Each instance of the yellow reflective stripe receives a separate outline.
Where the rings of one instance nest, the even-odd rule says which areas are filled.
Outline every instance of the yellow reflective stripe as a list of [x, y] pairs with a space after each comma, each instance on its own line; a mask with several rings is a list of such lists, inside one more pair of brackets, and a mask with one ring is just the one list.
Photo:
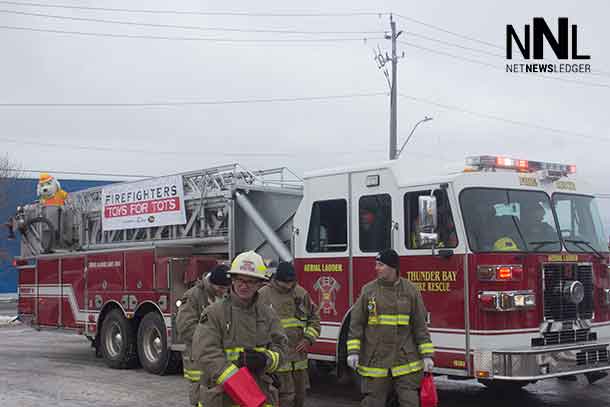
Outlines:
[[358, 339], [347, 340], [347, 350], [350, 351], [359, 351], [361, 347], [361, 341], [362, 340]]
[[299, 370], [304, 370], [308, 368], [308, 361], [306, 360], [301, 360], [303, 361], [290, 362], [285, 364], [281, 366], [276, 370], [275, 369], [275, 373], [284, 373]]
[[184, 378], [188, 379], [188, 380], [196, 382], [200, 380], [201, 372], [200, 370], [184, 369], [183, 368], [183, 372]]
[[[269, 369], [270, 372], [276, 370], [279, 364], [279, 354], [266, 348], [262, 347], [255, 347], [253, 350], [264, 353], [271, 359], [271, 365]], [[227, 348], [224, 350], [227, 358], [230, 361], [235, 361], [238, 359], [240, 352], [244, 352], [246, 348], [240, 347], [236, 347], [234, 348]]]
[[367, 367], [359, 364], [358, 368], [358, 372], [361, 376], [378, 378], [387, 377], [389, 369], [385, 368], [379, 368]]
[[396, 366], [391, 368], [391, 372], [393, 377], [401, 376], [419, 371], [423, 369], [423, 361], [417, 361], [409, 363], [402, 365]]
[[419, 350], [420, 354], [430, 354], [434, 353], [434, 347], [432, 343], [424, 343], [419, 345]]
[[275, 373], [284, 373], [293, 371], [293, 368], [291, 363], [290, 363], [283, 365], [276, 369]]
[[381, 314], [379, 315], [373, 315], [369, 316], [368, 321], [368, 325], [383, 325], [394, 326], [409, 325], [410, 321], [410, 316], [405, 314]]
[[229, 361], [235, 361], [239, 358], [239, 353], [244, 351], [244, 347], [237, 347], [233, 348], [225, 348], [224, 352], [226, 356]]
[[296, 318], [287, 318], [285, 319], [281, 319], [280, 321], [284, 329], [289, 328], [304, 328], [306, 323]]
[[293, 363], [294, 369], [295, 370], [304, 370], [308, 368], [308, 362], [307, 360], [303, 360], [301, 361], [297, 361]]
[[[272, 362], [270, 367], [266, 370], [269, 372], [273, 372], [276, 371], [279, 365], [279, 353], [273, 351], [268, 349], [263, 348], [262, 352], [263, 352], [270, 358]], [[255, 348], [255, 350], [261, 349], [259, 348]]]
[[238, 371], [238, 367], [231, 363], [223, 372], [218, 378], [216, 382], [218, 384], [222, 384]]
[[312, 339], [316, 339], [320, 334], [320, 333], [316, 328], [312, 327], [307, 327], [305, 330], [304, 334], [311, 337]]
[[402, 314], [398, 314], [397, 317], [397, 325], [409, 325], [410, 321], [410, 315]]

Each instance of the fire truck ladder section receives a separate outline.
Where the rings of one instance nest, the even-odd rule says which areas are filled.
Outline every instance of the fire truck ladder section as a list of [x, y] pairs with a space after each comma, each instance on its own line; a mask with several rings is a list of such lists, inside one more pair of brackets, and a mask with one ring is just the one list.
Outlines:
[[21, 245], [22, 257], [26, 258], [48, 253], [163, 245], [186, 245], [192, 247], [194, 253], [225, 255], [229, 259], [243, 250], [256, 250], [269, 258], [279, 258], [288, 261], [292, 260], [291, 246], [293, 230], [292, 224], [294, 214], [303, 196], [303, 183], [301, 178], [285, 167], [256, 171], [248, 170], [238, 164], [232, 164], [178, 174], [182, 178], [186, 224], [152, 227], [138, 227], [120, 230], [106, 231], [102, 228], [102, 186], [71, 193], [68, 203], [63, 207], [45, 207], [39, 204], [28, 205], [19, 209], [13, 221], [22, 234]]

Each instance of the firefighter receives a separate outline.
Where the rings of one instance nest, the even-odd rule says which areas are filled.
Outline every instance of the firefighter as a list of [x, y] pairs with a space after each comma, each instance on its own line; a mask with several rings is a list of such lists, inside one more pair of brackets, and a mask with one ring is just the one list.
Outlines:
[[281, 407], [304, 407], [306, 389], [310, 387], [307, 369], [308, 365], [307, 356], [309, 347], [313, 345], [320, 333], [320, 319], [318, 310], [307, 291], [296, 282], [296, 275], [293, 265], [288, 262], [280, 262], [270, 284], [260, 289], [259, 293], [262, 301], [270, 305], [278, 315], [288, 338], [288, 347], [285, 362], [276, 370], [280, 385], [279, 394]]
[[194, 333], [202, 311], [209, 305], [225, 297], [231, 282], [230, 278], [228, 274], [229, 267], [223, 264], [214, 267], [206, 277], [201, 279], [190, 289], [186, 291], [180, 301], [176, 321], [176, 326], [178, 338], [186, 345], [186, 350], [182, 353], [183, 363], [183, 370], [184, 376], [191, 384], [189, 398], [192, 405], [197, 405], [199, 394], [199, 384], [201, 372], [194, 362], [192, 356], [192, 341]]
[[363, 287], [360, 296], [352, 309], [347, 345], [347, 365], [359, 373], [362, 378], [361, 389], [364, 397], [361, 403], [363, 407], [385, 406], [387, 398], [393, 390], [396, 394], [401, 407], [419, 407], [418, 391], [423, 375], [423, 371], [430, 372], [434, 364], [432, 359], [434, 351], [426, 323], [426, 310], [420, 292], [411, 282], [399, 276], [399, 256], [393, 249], [386, 249], [377, 254], [375, 268], [378, 278]]
[[201, 375], [200, 406], [209, 407], [225, 407], [237, 404], [224, 391], [224, 387], [238, 371], [239, 367], [247, 367], [254, 377], [255, 381], [266, 397], [265, 407], [275, 406], [277, 402], [277, 390], [270, 375], [283, 363], [287, 339], [278, 317], [271, 307], [259, 301], [258, 289], [268, 280], [265, 264], [260, 256], [251, 250], [240, 254], [234, 260], [229, 271], [232, 283], [228, 298], [211, 305], [202, 313], [193, 338], [193, 356], [202, 370]]

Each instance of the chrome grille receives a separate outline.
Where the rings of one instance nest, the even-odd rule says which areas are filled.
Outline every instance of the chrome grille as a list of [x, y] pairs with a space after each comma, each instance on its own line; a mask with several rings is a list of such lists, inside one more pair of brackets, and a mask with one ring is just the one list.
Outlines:
[[577, 265], [577, 277], [579, 281], [583, 284], [585, 291], [584, 299], [578, 306], [579, 315], [581, 319], [593, 319], [593, 280], [592, 265]]
[[571, 329], [570, 330], [566, 330], [550, 332], [543, 332], [543, 338], [539, 338], [539, 342], [535, 345], [537, 346], [554, 345], [587, 341], [589, 338], [589, 329], [579, 329], [575, 330]]
[[605, 348], [601, 349], [594, 349], [584, 350], [576, 354], [577, 362], [577, 366], [602, 365], [609, 365], [608, 350]]
[[[586, 264], [582, 265], [570, 264], [552, 263], [543, 265], [544, 307], [544, 320], [565, 321], [581, 319], [591, 319], [593, 315], [593, 278], [591, 265]], [[584, 299], [578, 304], [574, 304], [564, 297], [563, 291], [566, 284], [571, 281], [579, 281], [583, 284], [584, 290]]]

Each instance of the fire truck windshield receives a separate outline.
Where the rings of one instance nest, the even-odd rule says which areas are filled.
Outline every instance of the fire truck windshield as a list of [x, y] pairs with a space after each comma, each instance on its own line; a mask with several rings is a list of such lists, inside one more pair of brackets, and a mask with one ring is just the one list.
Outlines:
[[557, 217], [560, 229], [561, 236], [567, 250], [573, 252], [607, 252], [608, 248], [601, 219], [596, 202], [592, 197], [579, 195], [560, 193], [553, 194], [553, 204]]
[[557, 252], [561, 250], [560, 238], [548, 195], [544, 192], [517, 190], [482, 188], [470, 188], [460, 193], [460, 203], [464, 219], [467, 236], [471, 249], [476, 252], [487, 252], [510, 251], [516, 252], [534, 251]]

